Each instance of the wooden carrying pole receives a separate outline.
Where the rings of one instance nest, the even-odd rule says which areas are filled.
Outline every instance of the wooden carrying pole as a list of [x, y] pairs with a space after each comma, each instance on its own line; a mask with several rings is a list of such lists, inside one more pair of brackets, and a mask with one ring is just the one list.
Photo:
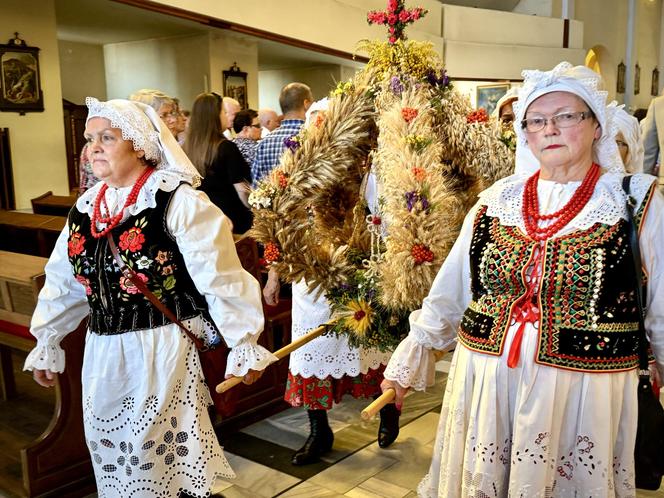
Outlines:
[[[275, 352], [274, 355], [279, 360], [285, 357], [295, 350], [297, 349], [326, 332], [328, 328], [334, 324], [334, 321], [322, 325], [317, 328], [310, 331], [306, 334], [298, 338]], [[215, 389], [217, 393], [223, 393], [235, 386], [242, 383], [243, 377], [233, 377], [218, 384]]]
[[[366, 421], [370, 420], [372, 418], [385, 406], [393, 401], [395, 397], [395, 389], [387, 389], [385, 392], [365, 408], [361, 413], [361, 418]], [[441, 351], [434, 351], [434, 355], [436, 362], [442, 358], [445, 352]]]

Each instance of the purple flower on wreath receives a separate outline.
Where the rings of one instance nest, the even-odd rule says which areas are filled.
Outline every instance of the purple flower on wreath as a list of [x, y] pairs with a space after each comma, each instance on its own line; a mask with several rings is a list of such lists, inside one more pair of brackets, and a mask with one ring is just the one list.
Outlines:
[[404, 87], [399, 77], [397, 76], [393, 76], [390, 81], [389, 87], [391, 92], [395, 94], [396, 96], [400, 96], [402, 93], [404, 89]]
[[422, 194], [420, 194], [416, 191], [406, 192], [405, 196], [407, 204], [408, 211], [411, 212], [417, 202], [419, 201], [423, 210], [427, 210], [429, 207], [429, 203], [427, 198]]
[[298, 148], [299, 148], [301, 144], [297, 135], [293, 135], [295, 136], [287, 137], [283, 142], [284, 146], [289, 149], [292, 153], [295, 153]]
[[441, 87], [445, 87], [449, 85], [449, 78], [447, 74], [445, 69], [442, 70], [439, 78], [435, 70], [431, 69], [427, 74], [426, 78], [429, 83], [433, 86]]

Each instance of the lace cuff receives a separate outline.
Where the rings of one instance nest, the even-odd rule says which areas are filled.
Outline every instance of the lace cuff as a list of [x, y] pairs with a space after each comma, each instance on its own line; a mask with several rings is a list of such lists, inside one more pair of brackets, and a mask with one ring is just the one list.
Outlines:
[[272, 363], [278, 361], [277, 357], [262, 346], [256, 344], [249, 339], [241, 342], [232, 348], [227, 359], [226, 371], [226, 375], [231, 375], [239, 377], [243, 377], [250, 369], [255, 370], [262, 370]]
[[401, 342], [394, 352], [384, 372], [384, 378], [389, 380], [398, 382], [402, 387], [410, 387], [416, 390], [421, 391], [434, 384], [435, 368], [436, 361], [433, 352], [433, 350], [422, 345], [409, 335]]
[[27, 370], [32, 371], [33, 369], [44, 370], [49, 370], [53, 372], [62, 373], [65, 367], [65, 352], [59, 345], [47, 344], [39, 344], [30, 352], [24, 364], [23, 370]]

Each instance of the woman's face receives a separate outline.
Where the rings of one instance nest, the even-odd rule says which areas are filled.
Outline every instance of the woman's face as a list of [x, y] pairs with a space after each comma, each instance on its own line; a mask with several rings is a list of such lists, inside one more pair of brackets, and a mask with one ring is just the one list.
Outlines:
[[157, 113], [162, 120], [170, 131], [176, 138], [179, 131], [179, 111], [173, 103], [163, 103], [157, 112]]
[[542, 168], [572, 167], [576, 166], [589, 167], [592, 163], [592, 149], [594, 140], [601, 136], [601, 130], [596, 120], [590, 117], [583, 118], [571, 126], [565, 128], [555, 124], [550, 120], [554, 116], [563, 116], [583, 112], [589, 112], [589, 107], [582, 99], [571, 93], [558, 91], [543, 95], [533, 101], [528, 108], [525, 115], [526, 119], [546, 118], [546, 124], [541, 130], [533, 132], [526, 131], [526, 135], [530, 149], [539, 161]]
[[91, 163], [93, 172], [96, 177], [113, 187], [122, 187], [132, 185], [144, 169], [144, 163], [140, 160], [144, 155], [144, 151], [135, 151], [131, 141], [123, 140], [121, 130], [112, 127], [108, 119], [100, 117], [93, 117], [87, 123], [84, 135], [88, 143], [88, 156]]
[[616, 136], [616, 141], [622, 162], [625, 167], [628, 161], [629, 153], [629, 147], [621, 131]]

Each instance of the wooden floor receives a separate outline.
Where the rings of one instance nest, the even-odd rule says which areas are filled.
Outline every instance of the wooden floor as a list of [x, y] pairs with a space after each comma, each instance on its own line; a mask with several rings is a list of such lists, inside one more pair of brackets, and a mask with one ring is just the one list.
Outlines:
[[0, 497], [24, 497], [21, 474], [20, 450], [38, 437], [46, 428], [52, 416], [54, 407], [54, 390], [40, 387], [33, 381], [30, 372], [21, 372], [26, 353], [14, 352], [13, 361], [17, 387], [17, 397], [10, 401], [0, 401], [0, 461]]

